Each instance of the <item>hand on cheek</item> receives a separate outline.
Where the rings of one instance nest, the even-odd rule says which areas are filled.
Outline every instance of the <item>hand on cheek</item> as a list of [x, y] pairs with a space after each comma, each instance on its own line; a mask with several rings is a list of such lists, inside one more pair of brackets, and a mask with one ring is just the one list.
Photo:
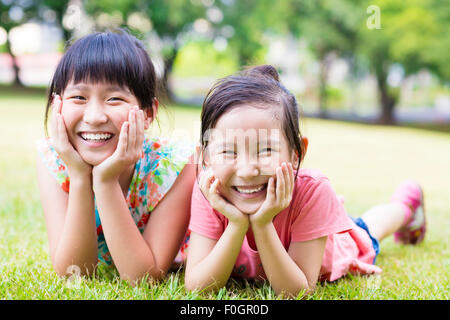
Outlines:
[[137, 162], [142, 157], [142, 147], [144, 139], [144, 116], [143, 111], [136, 106], [130, 108], [127, 121], [122, 124], [117, 147], [113, 154], [98, 165], [94, 167], [93, 173], [94, 177], [94, 183], [99, 182], [118, 181], [121, 174], [129, 167]]
[[52, 104], [51, 127], [51, 141], [53, 147], [66, 165], [70, 176], [78, 175], [85, 176], [90, 176], [92, 170], [92, 166], [86, 163], [75, 149], [69, 140], [67, 130], [62, 113], [62, 101], [60, 95], [55, 95]]
[[291, 201], [294, 187], [294, 177], [292, 163], [283, 163], [280, 167], [276, 168], [276, 172], [275, 177], [271, 177], [268, 182], [266, 199], [256, 213], [250, 216], [250, 220], [251, 224], [257, 227], [266, 225], [272, 222], [276, 215], [289, 206]]
[[205, 197], [209, 202], [213, 208], [223, 214], [229, 221], [231, 223], [248, 226], [249, 222], [248, 216], [244, 214], [238, 209], [233, 205], [227, 201], [221, 196], [219, 192], [220, 184], [220, 180], [214, 176], [214, 171], [210, 168], [200, 174], [199, 185], [200, 189]]

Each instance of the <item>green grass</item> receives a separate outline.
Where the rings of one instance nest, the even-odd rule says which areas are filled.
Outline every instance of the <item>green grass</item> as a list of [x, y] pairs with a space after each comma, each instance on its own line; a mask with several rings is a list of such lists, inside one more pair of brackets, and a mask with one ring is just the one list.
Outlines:
[[[347, 212], [357, 216], [375, 204], [388, 201], [396, 185], [405, 178], [414, 178], [421, 182], [425, 189], [428, 218], [428, 232], [425, 242], [415, 247], [396, 245], [391, 238], [383, 241], [377, 263], [384, 271], [380, 276], [348, 276], [336, 282], [319, 284], [312, 299], [449, 299], [449, 272], [450, 168], [450, 135], [446, 132], [409, 128], [376, 126], [307, 119], [302, 124], [303, 134], [309, 137], [310, 145], [304, 166], [319, 168], [329, 177], [337, 193], [345, 195]], [[45, 98], [41, 91], [28, 95], [2, 92], [0, 104], [0, 299], [279, 299], [266, 283], [253, 283], [231, 280], [227, 288], [213, 294], [187, 292], [183, 285], [183, 271], [170, 273], [164, 281], [142, 283], [134, 288], [119, 279], [116, 271], [101, 266], [93, 278], [70, 281], [58, 278], [53, 271], [50, 262], [45, 225], [37, 187], [34, 160], [35, 154], [34, 141], [44, 136], [43, 117]], [[160, 129], [155, 128], [153, 132], [185, 138], [193, 141], [198, 138], [200, 109], [173, 107], [161, 112]]]

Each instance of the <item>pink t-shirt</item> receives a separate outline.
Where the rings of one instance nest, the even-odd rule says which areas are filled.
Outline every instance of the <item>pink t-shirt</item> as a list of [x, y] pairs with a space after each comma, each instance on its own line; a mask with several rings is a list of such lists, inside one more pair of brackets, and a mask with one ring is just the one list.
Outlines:
[[[341, 202], [337, 197], [327, 177], [317, 170], [309, 169], [300, 169], [295, 185], [291, 205], [276, 216], [273, 223], [284, 248], [288, 250], [290, 243], [307, 241], [326, 236], [328, 237], [321, 267], [321, 280], [333, 281], [347, 274], [347, 272], [364, 274], [381, 272], [380, 268], [372, 264], [375, 254], [370, 237], [366, 231], [357, 226], [348, 216]], [[228, 219], [220, 213], [213, 209], [201, 192], [197, 184], [195, 184], [192, 197], [191, 218], [189, 227], [191, 231], [211, 239], [218, 240], [223, 233], [228, 223]], [[266, 278], [256, 246], [250, 229], [245, 238], [241, 249], [236, 261], [232, 276], [257, 279]]]

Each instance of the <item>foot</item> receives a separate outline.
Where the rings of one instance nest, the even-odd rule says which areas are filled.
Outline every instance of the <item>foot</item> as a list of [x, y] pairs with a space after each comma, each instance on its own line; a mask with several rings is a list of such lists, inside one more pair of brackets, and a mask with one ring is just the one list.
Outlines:
[[394, 239], [396, 243], [411, 244], [417, 244], [423, 241], [426, 231], [426, 223], [423, 192], [419, 184], [413, 181], [405, 181], [397, 187], [391, 201], [396, 202], [400, 202], [405, 205], [410, 209], [410, 214], [407, 214], [404, 225], [398, 231], [394, 233]]

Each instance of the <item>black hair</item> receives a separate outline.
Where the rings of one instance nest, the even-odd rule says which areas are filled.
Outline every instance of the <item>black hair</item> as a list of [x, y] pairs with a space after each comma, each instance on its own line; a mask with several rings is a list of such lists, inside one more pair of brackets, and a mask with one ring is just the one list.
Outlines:
[[275, 68], [269, 65], [263, 65], [246, 69], [239, 74], [226, 77], [216, 82], [207, 94], [204, 101], [201, 116], [201, 144], [204, 151], [207, 146], [209, 137], [207, 135], [208, 130], [214, 128], [217, 122], [222, 115], [233, 108], [245, 104], [249, 104], [259, 108], [270, 109], [268, 108], [278, 107], [282, 109], [282, 114], [281, 121], [284, 134], [288, 141], [290, 147], [296, 152], [298, 159], [297, 169], [298, 169], [305, 153], [305, 148], [299, 126], [300, 117], [298, 104], [295, 96], [291, 93], [280, 83], [278, 73]]
[[152, 110], [153, 100], [156, 96], [156, 76], [154, 66], [141, 41], [121, 28], [114, 31], [92, 33], [74, 42], [67, 50], [58, 64], [49, 88], [44, 122], [46, 133], [49, 108], [55, 95], [61, 95], [71, 80], [75, 83], [84, 82], [99, 83], [103, 82], [111, 83], [128, 88], [137, 99], [141, 108]]

